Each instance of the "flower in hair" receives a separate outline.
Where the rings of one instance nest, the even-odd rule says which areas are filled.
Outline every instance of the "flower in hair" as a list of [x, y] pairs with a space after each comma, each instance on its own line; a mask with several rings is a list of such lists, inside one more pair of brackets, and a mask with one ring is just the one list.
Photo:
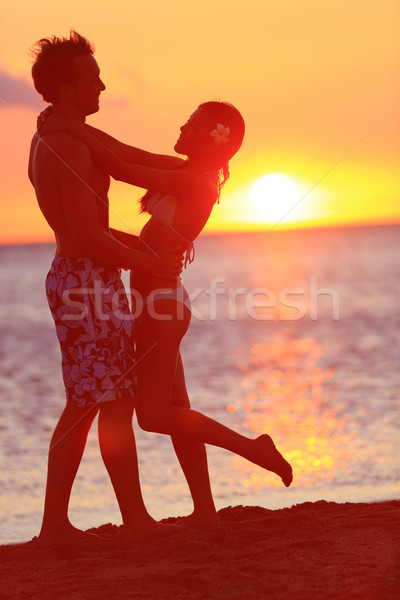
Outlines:
[[230, 141], [229, 134], [230, 136], [230, 128], [226, 127], [222, 124], [218, 123], [216, 129], [214, 129], [210, 132], [210, 136], [214, 138], [214, 142], [219, 145], [224, 144]]

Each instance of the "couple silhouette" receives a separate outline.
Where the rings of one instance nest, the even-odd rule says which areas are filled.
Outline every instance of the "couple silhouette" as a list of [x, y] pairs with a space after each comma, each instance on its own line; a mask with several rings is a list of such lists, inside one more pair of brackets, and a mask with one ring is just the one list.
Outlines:
[[[85, 123], [86, 117], [98, 111], [100, 95], [105, 89], [91, 43], [73, 30], [68, 38], [43, 38], [35, 45], [32, 72], [35, 88], [50, 106], [38, 117], [38, 128], [32, 140], [29, 161], [29, 174], [41, 211], [55, 235], [56, 251], [46, 282], [46, 292], [61, 349], [63, 377], [67, 401], [50, 442], [44, 513], [39, 540], [48, 543], [91, 535], [74, 527], [67, 516], [70, 494], [93, 420], [98, 415], [99, 447], [119, 504], [125, 532], [135, 539], [176, 530], [176, 526], [156, 522], [147, 511], [141, 492], [132, 417], [135, 409], [140, 428], [170, 436], [193, 499], [194, 511], [179, 524], [199, 528], [219, 525], [211, 490], [205, 444], [220, 446], [280, 476], [286, 487], [292, 482], [292, 469], [266, 434], [251, 440], [190, 407], [179, 345], [191, 322], [190, 300], [180, 278], [182, 267], [194, 259], [194, 241], [203, 229], [229, 175], [229, 161], [242, 145], [245, 128], [241, 113], [229, 103], [212, 101], [201, 104], [183, 125], [173, 150], [185, 158], [155, 154], [130, 146]], [[140, 208], [150, 216], [138, 237], [109, 227], [108, 191], [111, 177], [145, 189]], [[135, 321], [120, 276], [120, 269], [130, 269], [134, 303], [140, 297], [140, 312], [134, 307]]]

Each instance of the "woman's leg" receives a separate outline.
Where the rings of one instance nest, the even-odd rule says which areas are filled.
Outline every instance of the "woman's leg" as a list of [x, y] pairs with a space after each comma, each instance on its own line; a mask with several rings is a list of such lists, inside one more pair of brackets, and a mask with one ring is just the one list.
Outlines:
[[175, 436], [186, 437], [198, 442], [208, 443], [229, 450], [266, 469], [275, 473], [281, 477], [285, 485], [289, 486], [292, 480], [292, 470], [289, 464], [277, 450], [271, 438], [267, 435], [262, 435], [254, 440], [237, 433], [225, 426], [195, 410], [171, 405], [168, 401], [172, 393], [180, 342], [187, 329], [190, 319], [190, 312], [185, 319], [176, 319], [176, 303], [171, 300], [157, 300], [153, 303], [158, 315], [169, 316], [170, 319], [155, 319], [147, 313], [143, 315], [142, 328], [137, 350], [137, 367], [139, 387], [137, 414], [139, 425], [145, 430]]
[[[219, 523], [212, 495], [207, 460], [206, 448], [204, 443], [190, 440], [189, 438], [175, 435], [171, 438], [177, 456], [187, 481], [193, 501], [194, 507], [194, 512], [183, 520], [183, 524], [195, 527], [213, 526]], [[183, 365], [180, 353], [178, 355], [177, 365], [172, 394], [172, 404], [179, 407], [190, 408], [190, 403], [186, 388]]]
[[[200, 527], [215, 525], [219, 523], [212, 496], [208, 470], [206, 450], [204, 443], [191, 440], [187, 437], [177, 436], [171, 436], [172, 443], [188, 484], [192, 496], [195, 512], [184, 519], [184, 524], [189, 526]], [[170, 359], [169, 365], [163, 365], [171, 372], [163, 378], [163, 397], [165, 402], [178, 406], [190, 408], [190, 403], [186, 388], [182, 361], [179, 350], [180, 339], [174, 344], [175, 352], [170, 344], [168, 355]], [[141, 333], [143, 325], [143, 318], [136, 321], [135, 337], [137, 349], [137, 357], [146, 356], [146, 352], [151, 352], [151, 347], [155, 342], [148, 336], [141, 340]], [[181, 331], [181, 335], [186, 331], [187, 325], [190, 320], [190, 313], [187, 313], [183, 331]], [[181, 312], [188, 310], [181, 307]], [[176, 311], [176, 302], [173, 306]], [[153, 376], [158, 376], [157, 371]]]

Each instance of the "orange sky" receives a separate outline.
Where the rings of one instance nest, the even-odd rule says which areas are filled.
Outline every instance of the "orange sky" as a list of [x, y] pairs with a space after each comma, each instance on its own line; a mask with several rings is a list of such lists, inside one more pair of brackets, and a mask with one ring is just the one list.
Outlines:
[[[181, 1], [149, 0], [139, 3], [117, 0], [112, 3], [70, 0], [56, 3], [44, 0], [39, 5], [3, 0], [0, 15], [3, 27], [0, 45], [1, 204], [0, 243], [52, 240], [52, 235], [39, 212], [26, 172], [27, 156], [37, 112], [44, 106], [31, 84], [28, 48], [40, 37], [66, 34], [72, 26], [96, 44], [96, 54], [107, 89], [101, 97], [101, 112], [89, 118], [89, 122], [132, 144], [163, 153], [171, 151], [181, 124], [200, 102], [218, 97], [233, 103], [243, 112], [247, 127], [245, 143], [231, 166], [232, 175], [207, 227], [207, 231], [250, 228], [269, 229], [278, 219], [258, 210], [251, 202], [251, 187], [258, 178], [269, 173], [280, 173], [292, 178], [304, 198], [290, 214], [286, 226], [400, 222], [400, 181], [398, 176], [400, 104], [383, 117], [400, 98], [398, 30], [400, 7], [398, 0], [374, 2], [339, 0], [332, 2], [288, 0], [280, 3], [258, 0], [236, 3], [225, 0]], [[138, 217], [136, 201], [142, 191], [123, 184], [112, 183], [110, 195], [113, 226], [137, 232], [144, 219]]]

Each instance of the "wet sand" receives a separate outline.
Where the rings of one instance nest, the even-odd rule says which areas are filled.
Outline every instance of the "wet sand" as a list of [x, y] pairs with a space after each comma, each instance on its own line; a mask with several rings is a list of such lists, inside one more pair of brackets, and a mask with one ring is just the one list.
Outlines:
[[[400, 597], [400, 500], [368, 504], [336, 503], [321, 500], [278, 510], [244, 506], [228, 507], [220, 511], [221, 528], [207, 531], [179, 530], [165, 537], [133, 542], [124, 538], [119, 527], [109, 524], [90, 530], [103, 538], [85, 543], [67, 542], [48, 548], [41, 547], [35, 540], [23, 544], [0, 546], [0, 600], [39, 598], [43, 600], [73, 599], [78, 600], [142, 599], [151, 600], [214, 600], [288, 599], [297, 600], [394, 600]], [[171, 518], [165, 521], [173, 524], [175, 519]]]

